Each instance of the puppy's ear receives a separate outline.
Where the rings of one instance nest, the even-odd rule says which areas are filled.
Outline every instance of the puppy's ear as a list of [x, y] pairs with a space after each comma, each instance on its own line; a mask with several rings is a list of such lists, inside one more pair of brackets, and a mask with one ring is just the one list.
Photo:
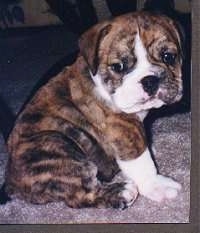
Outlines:
[[111, 25], [109, 22], [104, 22], [94, 26], [83, 34], [80, 38], [79, 41], [79, 46], [81, 55], [83, 56], [87, 63], [93, 75], [95, 75], [97, 71], [99, 63], [98, 53], [100, 44], [105, 36], [108, 34], [112, 26]]
[[179, 38], [180, 49], [182, 58], [183, 58], [184, 60], [185, 56], [184, 52], [186, 44], [185, 45], [186, 41], [186, 36], [185, 31], [183, 25], [182, 26], [179, 22], [175, 22], [176, 28], [178, 32]]
[[184, 52], [185, 44], [186, 37], [185, 36], [185, 32], [183, 26], [178, 21], [174, 20], [173, 22], [173, 26], [175, 30], [174, 31], [176, 35], [178, 41], [178, 45], [180, 50], [180, 54], [183, 59], [185, 56]]

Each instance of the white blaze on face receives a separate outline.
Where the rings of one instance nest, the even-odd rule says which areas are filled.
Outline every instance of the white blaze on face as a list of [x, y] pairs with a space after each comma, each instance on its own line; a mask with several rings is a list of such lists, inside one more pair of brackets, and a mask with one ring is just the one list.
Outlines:
[[93, 80], [95, 84], [94, 91], [96, 95], [107, 103], [110, 107], [116, 111], [121, 111], [127, 113], [136, 113], [144, 110], [148, 110], [154, 107], [157, 108], [163, 105], [163, 101], [156, 99], [151, 99], [150, 101], [148, 94], [144, 91], [142, 86], [141, 81], [144, 77], [150, 75], [154, 75], [156, 68], [148, 61], [147, 56], [147, 52], [140, 37], [138, 32], [135, 38], [135, 50], [134, 50], [137, 61], [136, 65], [133, 70], [133, 71], [124, 76], [123, 79], [122, 85], [116, 89], [114, 94], [110, 94], [108, 90], [102, 80], [100, 75], [98, 73], [94, 76], [91, 74]]
[[113, 96], [113, 100], [117, 107], [122, 111], [127, 113], [131, 113], [140, 112], [140, 111], [149, 109], [153, 107], [159, 107], [164, 104], [163, 103], [162, 101], [157, 99], [149, 100], [149, 98], [148, 94], [144, 91], [141, 83], [140, 82], [144, 77], [150, 75], [154, 75], [155, 69], [152, 64], [148, 61], [147, 56], [147, 52], [139, 35], [139, 33], [137, 33], [135, 40], [135, 55], [137, 59], [136, 68], [135, 66], [134, 70], [125, 76], [124, 75], [124, 80], [122, 85], [118, 88], [116, 90]]

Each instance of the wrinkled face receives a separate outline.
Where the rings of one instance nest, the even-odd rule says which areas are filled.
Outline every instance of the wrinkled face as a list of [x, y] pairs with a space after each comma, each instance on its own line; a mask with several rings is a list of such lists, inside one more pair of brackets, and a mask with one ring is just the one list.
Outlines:
[[179, 35], [174, 25], [173, 21], [165, 17], [150, 15], [146, 13], [134, 14], [130, 14], [119, 17], [110, 22], [98, 25], [85, 34], [80, 41], [80, 48], [83, 55], [86, 59], [90, 68], [91, 74], [94, 84], [94, 92], [112, 108], [127, 113], [133, 113], [160, 107], [165, 104], [170, 104], [180, 100], [182, 93], [181, 66], [181, 48]]

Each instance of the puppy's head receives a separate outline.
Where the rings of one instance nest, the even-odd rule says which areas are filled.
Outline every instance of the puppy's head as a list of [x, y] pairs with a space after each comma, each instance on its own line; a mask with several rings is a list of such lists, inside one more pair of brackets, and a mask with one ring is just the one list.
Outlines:
[[120, 111], [127, 113], [133, 113], [152, 108], [157, 108], [165, 104], [170, 104], [180, 100], [182, 93], [181, 66], [182, 62], [182, 55], [180, 37], [174, 22], [170, 19], [163, 16], [153, 15], [143, 12], [124, 15], [113, 20], [98, 24], [83, 34], [79, 41], [80, 51], [83, 56], [86, 60], [88, 64], [94, 84], [94, 92], [111, 107]]

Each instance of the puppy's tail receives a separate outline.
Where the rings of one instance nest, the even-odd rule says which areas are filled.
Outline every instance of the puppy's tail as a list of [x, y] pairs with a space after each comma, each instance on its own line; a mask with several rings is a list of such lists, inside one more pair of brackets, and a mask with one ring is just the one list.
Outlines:
[[8, 195], [5, 189], [5, 183], [4, 183], [1, 188], [0, 191], [0, 205], [6, 204], [8, 201], [11, 201], [11, 199]]

